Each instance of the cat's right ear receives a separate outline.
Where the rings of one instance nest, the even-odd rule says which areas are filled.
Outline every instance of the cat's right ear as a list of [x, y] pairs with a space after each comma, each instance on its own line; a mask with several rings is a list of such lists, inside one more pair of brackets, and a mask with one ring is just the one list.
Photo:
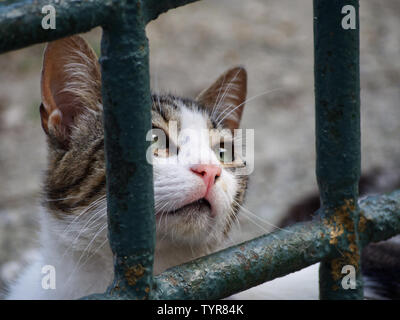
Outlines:
[[100, 68], [96, 54], [82, 37], [75, 35], [73, 36], [50, 42], [47, 46], [44, 53], [43, 66], [41, 78], [41, 89], [42, 103], [40, 107], [40, 111], [42, 126], [44, 130], [51, 138], [55, 139], [63, 148], [67, 148], [70, 138], [71, 129], [75, 125], [78, 118], [88, 110], [98, 111], [101, 103], [101, 77]]
[[228, 70], [224, 73], [208, 88], [202, 91], [198, 96], [196, 100], [203, 104], [210, 112], [211, 116], [224, 127], [233, 130], [238, 128], [239, 126], [246, 99], [247, 89], [247, 73], [245, 69], [239, 66], [240, 67], [235, 67]]

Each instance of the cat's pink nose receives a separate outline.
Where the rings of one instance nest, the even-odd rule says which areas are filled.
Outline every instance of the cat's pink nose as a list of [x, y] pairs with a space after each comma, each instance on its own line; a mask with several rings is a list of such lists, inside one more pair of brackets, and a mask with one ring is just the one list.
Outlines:
[[202, 178], [207, 188], [207, 192], [214, 184], [216, 180], [221, 174], [221, 169], [220, 167], [216, 165], [202, 164], [196, 164], [198, 165], [193, 165], [190, 170]]

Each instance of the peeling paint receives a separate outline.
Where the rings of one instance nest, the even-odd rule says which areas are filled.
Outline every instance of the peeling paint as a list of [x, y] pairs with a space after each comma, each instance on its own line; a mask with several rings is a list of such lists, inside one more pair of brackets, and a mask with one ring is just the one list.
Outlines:
[[330, 231], [329, 233], [330, 239], [330, 244], [334, 245], [338, 245], [338, 240], [345, 232], [354, 232], [354, 225], [353, 221], [351, 217], [352, 213], [354, 212], [356, 208], [354, 204], [354, 199], [345, 199], [343, 205], [335, 209], [333, 214], [323, 220], [325, 224]]
[[367, 220], [364, 215], [364, 212], [362, 211], [360, 211], [360, 215], [359, 219], [358, 228], [359, 232], [364, 232], [366, 230], [367, 224]]
[[139, 265], [133, 266], [128, 268], [125, 272], [125, 277], [127, 281], [130, 286], [134, 286], [139, 279], [145, 274], [145, 270], [143, 266], [140, 263]]

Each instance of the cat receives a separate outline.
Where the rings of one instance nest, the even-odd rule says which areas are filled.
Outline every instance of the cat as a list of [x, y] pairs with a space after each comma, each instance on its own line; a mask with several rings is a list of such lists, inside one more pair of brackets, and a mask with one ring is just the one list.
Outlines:
[[[47, 137], [48, 149], [48, 165], [44, 180], [42, 212], [40, 218], [40, 257], [28, 266], [17, 280], [10, 285], [7, 299], [75, 299], [94, 293], [104, 292], [113, 279], [113, 258], [107, 237], [107, 207], [101, 81], [101, 69], [95, 52], [82, 37], [76, 35], [51, 42], [47, 46], [44, 53], [41, 81], [41, 98], [40, 112], [42, 127]], [[152, 128], [168, 136], [169, 122], [175, 121], [180, 132], [189, 129], [193, 132], [208, 132], [206, 136], [198, 136], [196, 141], [190, 135], [178, 141], [168, 140], [175, 145], [179, 152], [170, 154], [169, 146], [161, 144], [156, 134], [152, 135], [151, 149], [154, 178], [154, 191], [156, 222], [156, 242], [154, 266], [154, 273], [158, 274], [170, 267], [175, 266], [211, 252], [227, 239], [233, 224], [237, 222], [238, 209], [244, 200], [247, 186], [247, 175], [237, 174], [236, 169], [243, 165], [243, 161], [223, 161], [226, 154], [221, 132], [238, 129], [245, 104], [247, 89], [247, 75], [244, 67], [235, 67], [225, 72], [208, 88], [202, 91], [195, 99], [183, 98], [168, 94], [152, 94]], [[42, 268], [55, 267], [55, 288], [44, 289]], [[209, 141], [212, 134], [218, 145], [211, 145]], [[166, 157], [175, 161], [165, 162]]]

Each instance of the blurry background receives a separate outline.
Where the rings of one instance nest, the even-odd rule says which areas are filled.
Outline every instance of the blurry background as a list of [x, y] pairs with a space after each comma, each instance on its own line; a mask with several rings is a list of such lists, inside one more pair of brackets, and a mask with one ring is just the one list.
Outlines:
[[[312, 1], [300, 0], [204, 0], [169, 12], [150, 24], [147, 29], [150, 42], [151, 84], [153, 89], [193, 97], [217, 78], [225, 70], [235, 65], [245, 65], [249, 75], [248, 98], [266, 93], [246, 104], [242, 127], [255, 129], [255, 170], [251, 176], [245, 207], [258, 218], [246, 211], [242, 215], [242, 229], [235, 232], [233, 241], [241, 241], [272, 230], [289, 207], [317, 190], [314, 169], [314, 127]], [[0, 56], [0, 290], [6, 281], [14, 278], [26, 261], [37, 254], [38, 211], [42, 173], [46, 165], [46, 145], [39, 118], [41, 59], [44, 45], [37, 45]], [[361, 38], [362, 162], [363, 173], [383, 167], [388, 172], [400, 172], [400, 2], [396, 0], [362, 0], [361, 5]], [[101, 31], [97, 28], [85, 36], [99, 53]]]

